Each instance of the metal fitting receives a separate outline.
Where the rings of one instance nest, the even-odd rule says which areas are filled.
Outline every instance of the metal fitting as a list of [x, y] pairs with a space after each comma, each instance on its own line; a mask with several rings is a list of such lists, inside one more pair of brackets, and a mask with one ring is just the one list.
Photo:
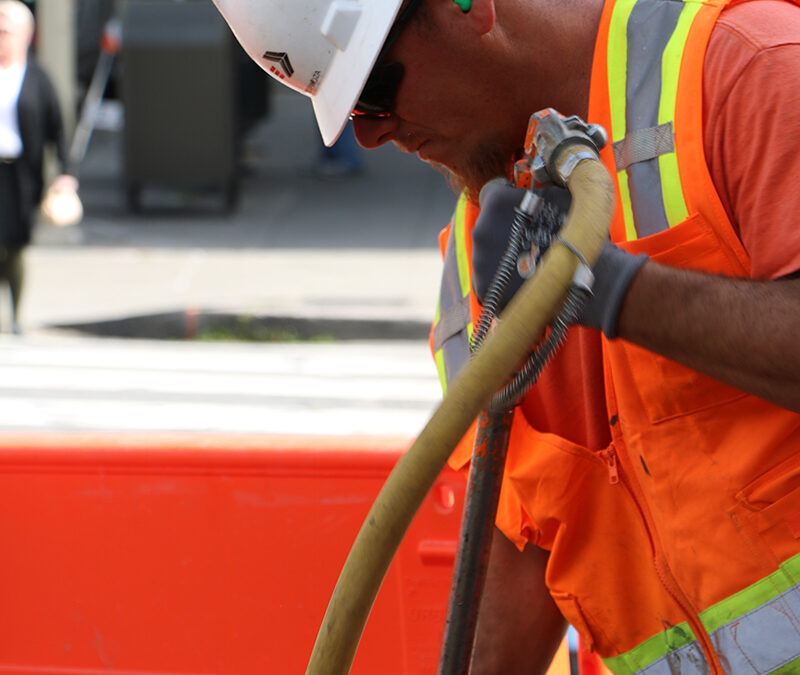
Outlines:
[[588, 265], [581, 263], [576, 267], [572, 282], [573, 286], [591, 295], [594, 282], [594, 275]]
[[[599, 151], [608, 143], [608, 136], [604, 128], [595, 124], [588, 124], [577, 116], [565, 117], [550, 107], [531, 116], [526, 140], [525, 151], [527, 155], [532, 157], [531, 170], [537, 182], [543, 184], [555, 183], [564, 188], [575, 166], [585, 159], [599, 159]], [[569, 155], [564, 154], [566, 150], [577, 145], [584, 146], [581, 150], [574, 149]]]
[[524, 195], [518, 209], [527, 216], [532, 217], [541, 208], [542, 200], [538, 195], [531, 190], [527, 190]]

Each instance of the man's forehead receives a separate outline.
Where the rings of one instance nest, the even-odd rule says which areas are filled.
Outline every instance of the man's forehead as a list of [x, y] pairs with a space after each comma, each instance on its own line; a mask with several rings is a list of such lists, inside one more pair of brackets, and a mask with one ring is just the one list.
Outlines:
[[12, 30], [17, 31], [21, 30], [23, 26], [21, 22], [17, 20], [11, 15], [0, 10], [0, 25], [2, 25], [5, 30], [10, 31]]
[[14, 11], [10, 8], [0, 6], [0, 23], [6, 31], [23, 32], [30, 29], [30, 22], [26, 16], [21, 12]]

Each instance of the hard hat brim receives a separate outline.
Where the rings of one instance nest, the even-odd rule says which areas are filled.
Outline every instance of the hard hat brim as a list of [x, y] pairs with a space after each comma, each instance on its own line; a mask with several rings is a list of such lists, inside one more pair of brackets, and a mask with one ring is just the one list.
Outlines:
[[364, 7], [365, 13], [351, 38], [351, 42], [345, 50], [337, 50], [330, 68], [316, 93], [311, 97], [317, 122], [325, 145], [330, 146], [334, 144], [343, 131], [369, 76], [402, 4], [402, 0], [373, 0]]

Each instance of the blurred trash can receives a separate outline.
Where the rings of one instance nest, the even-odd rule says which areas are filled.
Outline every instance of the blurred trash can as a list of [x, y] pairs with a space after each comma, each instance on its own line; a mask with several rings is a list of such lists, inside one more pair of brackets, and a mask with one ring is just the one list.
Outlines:
[[212, 3], [207, 1], [149, 0], [127, 0], [123, 6], [122, 95], [125, 113], [124, 150], [124, 176], [127, 202], [131, 210], [139, 210], [142, 188], [149, 184], [186, 189], [216, 189], [220, 192], [228, 209], [234, 208], [239, 189], [238, 164], [240, 138], [245, 122], [240, 112], [242, 95], [238, 80], [241, 61], [238, 47], [229, 29]]

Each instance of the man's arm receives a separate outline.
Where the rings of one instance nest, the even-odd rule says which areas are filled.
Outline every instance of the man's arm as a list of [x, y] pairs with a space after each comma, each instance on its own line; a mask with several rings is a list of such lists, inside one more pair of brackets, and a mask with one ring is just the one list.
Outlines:
[[635, 277], [622, 306], [618, 328], [620, 337], [754, 395], [796, 412], [800, 412], [800, 278], [770, 281], [756, 281], [721, 277], [668, 267], [648, 261]]
[[58, 162], [60, 174], [68, 174], [74, 167], [68, 167], [68, 157], [67, 144], [61, 108], [54, 86], [46, 71], [39, 67], [40, 104], [43, 106], [44, 126], [43, 130], [45, 141], [53, 144]]
[[70, 166], [65, 132], [60, 104], [53, 84], [46, 72], [40, 68], [42, 105], [44, 109], [45, 140], [53, 144], [58, 162], [59, 172], [52, 180], [51, 188], [58, 192], [63, 191], [77, 192], [78, 188], [78, 181], [72, 173], [78, 168]]
[[544, 575], [549, 553], [535, 546], [528, 546], [522, 553], [497, 529], [495, 529], [486, 583], [480, 610], [472, 663], [471, 675], [513, 675], [517, 674], [534, 675], [545, 673], [558, 647], [566, 629], [566, 623], [552, 599], [544, 583]]

